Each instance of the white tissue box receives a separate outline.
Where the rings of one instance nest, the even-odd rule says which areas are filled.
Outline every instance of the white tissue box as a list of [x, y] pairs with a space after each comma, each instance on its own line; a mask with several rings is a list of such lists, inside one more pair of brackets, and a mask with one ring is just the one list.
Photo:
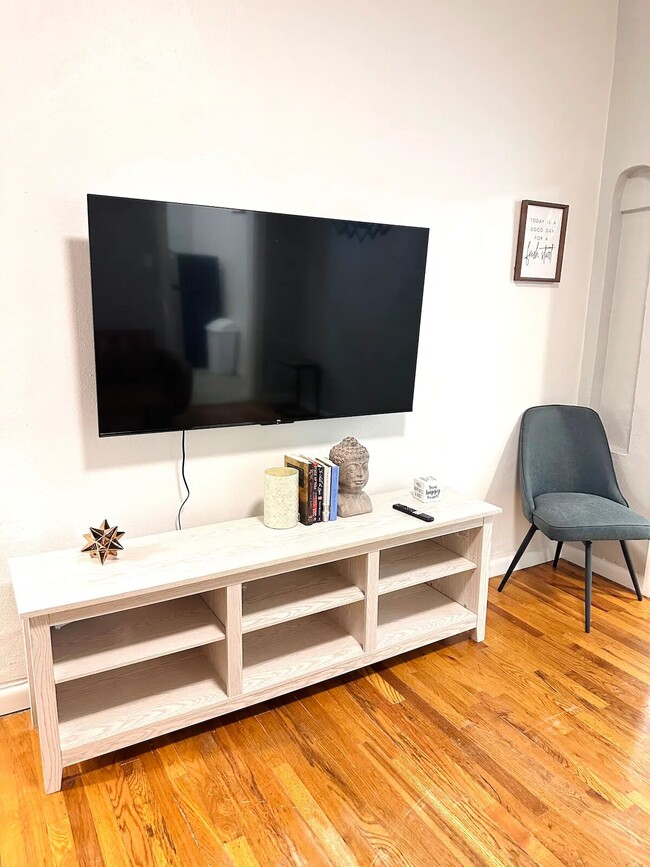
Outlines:
[[436, 479], [432, 476], [421, 476], [415, 478], [412, 493], [414, 498], [422, 502], [430, 502], [437, 499], [440, 495], [440, 488]]

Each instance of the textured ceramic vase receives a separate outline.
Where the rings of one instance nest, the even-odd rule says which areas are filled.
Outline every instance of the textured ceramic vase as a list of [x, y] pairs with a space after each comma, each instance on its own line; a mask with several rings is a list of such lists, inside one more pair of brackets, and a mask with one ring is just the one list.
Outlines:
[[286, 529], [297, 525], [299, 516], [298, 505], [299, 474], [297, 469], [286, 467], [278, 467], [265, 470], [264, 485], [264, 524], [268, 527], [275, 529]]

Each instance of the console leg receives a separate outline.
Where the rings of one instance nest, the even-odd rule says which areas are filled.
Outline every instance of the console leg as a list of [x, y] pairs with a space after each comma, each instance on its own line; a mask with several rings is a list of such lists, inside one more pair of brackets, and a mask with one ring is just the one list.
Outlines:
[[62, 781], [62, 758], [59, 735], [57, 705], [54, 677], [50, 625], [47, 616], [30, 618], [28, 628], [31, 652], [31, 659], [33, 678], [33, 688], [38, 716], [40, 749], [45, 790], [48, 794], [60, 790]]
[[23, 620], [23, 633], [25, 652], [29, 694], [30, 702], [30, 711], [32, 728], [38, 729], [38, 722], [34, 684], [33, 668], [32, 664], [30, 639], [27, 622]]

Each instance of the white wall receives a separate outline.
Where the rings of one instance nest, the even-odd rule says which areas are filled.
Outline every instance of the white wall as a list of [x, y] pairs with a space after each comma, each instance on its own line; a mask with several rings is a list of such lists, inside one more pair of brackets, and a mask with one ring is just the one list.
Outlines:
[[[356, 434], [371, 450], [370, 492], [405, 486], [416, 472], [427, 472], [503, 506], [494, 541], [495, 557], [508, 558], [525, 530], [515, 490], [515, 432], [519, 415], [530, 404], [576, 400], [615, 34], [616, 0], [547, 0], [541, 18], [539, 5], [518, 0], [354, 0], [277, 0], [156, 0], [97, 2], [13, 0], [0, 37], [2, 73], [2, 299], [2, 559], [0, 577], [0, 682], [23, 678], [22, 652], [5, 558], [80, 543], [87, 526], [107, 516], [131, 536], [171, 529], [179, 502], [177, 434], [100, 439], [96, 436], [85, 194], [90, 192], [428, 226], [432, 227], [414, 413], [405, 416], [194, 432], [188, 438], [191, 498], [185, 513], [186, 526], [259, 513], [263, 469], [278, 462], [286, 449], [322, 453], [345, 434]], [[571, 207], [562, 285], [530, 286], [511, 283], [517, 204], [524, 197], [569, 203]]]
[[[623, 207], [650, 205], [647, 183], [638, 167], [650, 166], [650, 6], [647, 0], [620, 0], [615, 63], [605, 150], [580, 391], [580, 400], [600, 410], [614, 448], [614, 463], [622, 489], [633, 508], [650, 516], [650, 306], [648, 302], [648, 271], [650, 263], [650, 225], [647, 211], [629, 214], [630, 228], [621, 232], [621, 259], [617, 263], [616, 213], [612, 206], [619, 197], [625, 174], [637, 175], [625, 188], [629, 200], [631, 190], [635, 199], [626, 201], [624, 192]], [[610, 577], [628, 582], [624, 561], [617, 543], [604, 542], [594, 545], [598, 569]], [[629, 545], [638, 571], [642, 573], [646, 567], [648, 544], [636, 541]], [[644, 592], [650, 596], [650, 567], [648, 563]]]

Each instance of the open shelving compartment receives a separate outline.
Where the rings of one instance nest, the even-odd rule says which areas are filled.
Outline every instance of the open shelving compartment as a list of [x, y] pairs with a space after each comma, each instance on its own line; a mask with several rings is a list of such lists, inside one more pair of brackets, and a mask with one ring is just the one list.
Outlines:
[[159, 727], [169, 720], [170, 728], [177, 727], [186, 716], [191, 723], [197, 715], [210, 716], [227, 698], [226, 630], [214, 601], [227, 594], [224, 589], [201, 595], [194, 594], [139, 607], [72, 621], [51, 629], [53, 665], [61, 749], [67, 762], [79, 761], [96, 753], [99, 745], [122, 737], [125, 745], [143, 739], [152, 726]]
[[361, 555], [258, 580], [244, 587], [242, 624], [243, 642], [243, 671], [242, 686], [244, 694], [260, 692], [280, 684], [303, 680], [312, 674], [325, 672], [358, 657], [362, 657], [368, 642], [368, 590], [372, 559], [367, 555]]
[[311, 674], [325, 671], [349, 660], [363, 656], [363, 648], [357, 639], [349, 632], [345, 621], [346, 609], [340, 608], [254, 631], [244, 636], [243, 655], [243, 690], [245, 694], [258, 692], [282, 683], [297, 681]]
[[380, 555], [378, 593], [383, 595], [427, 582], [432, 582], [444, 577], [473, 571], [478, 564], [446, 547], [445, 540], [449, 545], [451, 537], [444, 536], [436, 538], [398, 546], [383, 550]]
[[343, 567], [337, 561], [257, 580], [243, 585], [242, 633], [247, 633], [306, 616], [337, 608], [341, 606], [363, 600], [364, 592], [360, 587], [350, 581], [342, 572]]
[[478, 621], [472, 591], [476, 584], [474, 577], [478, 564], [475, 558], [478, 530], [474, 529], [385, 549], [380, 552], [378, 588], [377, 650], [430, 642], [475, 629]]
[[107, 671], [205, 645], [225, 639], [224, 625], [200, 595], [193, 595], [71, 622], [52, 629], [52, 644], [54, 676], [56, 684]]
[[380, 600], [378, 614], [377, 649], [397, 647], [422, 640], [435, 641], [474, 629], [477, 624], [477, 615], [467, 609], [462, 605], [427, 584], [423, 584], [398, 591]]
[[112, 671], [65, 683], [57, 687], [57, 696], [61, 750], [67, 764], [81, 761], [103, 751], [102, 743], [111, 744], [113, 749], [146, 739], [163, 730], [167, 722], [169, 731], [218, 714], [218, 708], [228, 699], [221, 680], [210, 662], [200, 650], [195, 649], [125, 667], [118, 675]]

